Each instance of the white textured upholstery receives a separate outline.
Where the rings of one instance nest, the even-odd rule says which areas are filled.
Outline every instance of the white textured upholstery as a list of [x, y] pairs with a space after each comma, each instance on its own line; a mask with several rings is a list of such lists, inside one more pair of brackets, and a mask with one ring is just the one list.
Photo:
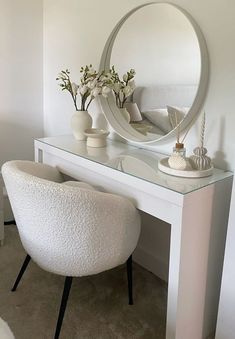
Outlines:
[[26, 251], [39, 266], [51, 272], [67, 276], [81, 276], [95, 274], [112, 268], [125, 262], [136, 247], [140, 232], [140, 219], [138, 211], [128, 199], [115, 195], [96, 191], [91, 188], [82, 188], [75, 185], [62, 184], [62, 177], [57, 169], [46, 165], [25, 161], [9, 161], [2, 166], [2, 173], [22, 242]]
[[13, 339], [15, 338], [8, 325], [4, 320], [0, 318], [0, 339]]

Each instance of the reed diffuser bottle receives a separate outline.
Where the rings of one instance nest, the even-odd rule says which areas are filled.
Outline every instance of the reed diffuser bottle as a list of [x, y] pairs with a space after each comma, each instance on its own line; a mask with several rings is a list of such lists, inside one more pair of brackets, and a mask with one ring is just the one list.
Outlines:
[[171, 168], [179, 170], [184, 170], [188, 167], [188, 163], [186, 157], [186, 150], [184, 146], [184, 141], [189, 129], [187, 130], [185, 135], [184, 136], [180, 142], [180, 124], [178, 123], [178, 119], [176, 111], [175, 113], [175, 120], [177, 128], [176, 131], [176, 143], [174, 147], [173, 148], [173, 152], [169, 158], [168, 160], [168, 164], [170, 167]]
[[175, 153], [179, 154], [184, 157], [186, 157], [186, 148], [185, 148], [183, 143], [177, 142], [176, 143], [174, 148], [173, 146], [173, 153]]

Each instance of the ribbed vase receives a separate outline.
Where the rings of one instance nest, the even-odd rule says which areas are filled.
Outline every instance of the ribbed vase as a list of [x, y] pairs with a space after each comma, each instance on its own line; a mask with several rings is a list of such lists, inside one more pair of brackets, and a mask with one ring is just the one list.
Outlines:
[[205, 170], [210, 168], [211, 166], [211, 158], [207, 156], [206, 157], [207, 149], [204, 147], [197, 147], [193, 150], [194, 156], [193, 154], [190, 158], [190, 161], [194, 169], [199, 170]]

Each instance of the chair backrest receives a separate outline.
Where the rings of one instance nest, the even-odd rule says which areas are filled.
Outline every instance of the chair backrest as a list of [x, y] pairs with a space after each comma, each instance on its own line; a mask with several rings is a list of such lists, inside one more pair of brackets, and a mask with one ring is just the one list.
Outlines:
[[49, 271], [68, 276], [79, 276], [93, 274], [109, 269], [125, 262], [136, 247], [140, 231], [140, 219], [137, 210], [128, 199], [115, 195], [62, 184], [62, 175], [54, 168], [50, 166], [26, 161], [12, 161], [4, 164], [2, 168], [2, 173], [17, 225], [22, 243], [26, 251], [40, 266]]

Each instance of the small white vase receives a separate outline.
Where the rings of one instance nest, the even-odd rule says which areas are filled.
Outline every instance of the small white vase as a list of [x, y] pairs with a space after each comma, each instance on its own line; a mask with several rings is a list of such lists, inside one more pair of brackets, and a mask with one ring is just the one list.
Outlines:
[[181, 153], [174, 153], [169, 157], [168, 161], [169, 167], [173, 169], [182, 170], [186, 170], [187, 164], [186, 158], [181, 155], [179, 154]]
[[76, 140], [86, 140], [86, 136], [85, 136], [84, 132], [86, 129], [90, 129], [92, 126], [92, 119], [88, 112], [89, 111], [85, 111], [79, 110], [80, 111], [76, 111], [72, 116], [71, 121], [71, 126], [73, 134]]

